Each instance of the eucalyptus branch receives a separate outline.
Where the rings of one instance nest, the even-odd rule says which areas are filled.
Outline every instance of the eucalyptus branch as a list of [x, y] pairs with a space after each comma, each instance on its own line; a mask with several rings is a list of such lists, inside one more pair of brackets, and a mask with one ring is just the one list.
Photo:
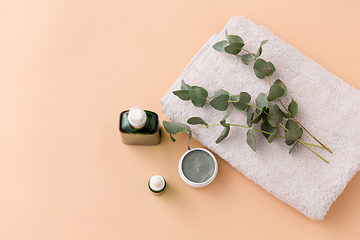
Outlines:
[[[328, 151], [331, 153], [333, 152], [320, 141], [307, 130], [295, 117], [294, 115], [293, 119], [296, 123], [302, 127], [310, 136], [322, 146]], [[286, 111], [290, 114], [291, 114], [288, 109], [287, 109], [279, 97], [278, 99], [277, 99]], [[267, 77], [265, 78], [268, 80], [269, 84], [270, 82]]]
[[[189, 134], [188, 148], [190, 149], [189, 145], [192, 135], [192, 131], [204, 128], [207, 128], [217, 126], [226, 126], [225, 130], [230, 129], [229, 126], [235, 127], [239, 127], [257, 131], [267, 135], [272, 135], [273, 133], [252, 127], [247, 126], [238, 124], [226, 123], [225, 121], [227, 117], [223, 118], [222, 122], [218, 124], [214, 124], [208, 125], [204, 120], [199, 117], [193, 117], [188, 119], [187, 123], [196, 125], [197, 124], [204, 124], [201, 126], [191, 128], [187, 125], [180, 123], [163, 121], [163, 126], [165, 127], [166, 131], [170, 133], [171, 138], [174, 142], [176, 141], [171, 134], [176, 134], [182, 132], [188, 132]], [[317, 156], [323, 160], [328, 163], [328, 162], [315, 151], [308, 146], [311, 146], [320, 148], [324, 148], [323, 146], [307, 143], [298, 139], [296, 140], [307, 148]], [[218, 143], [224, 139], [228, 135], [228, 131], [224, 134], [224, 130], [216, 142]], [[286, 139], [286, 137], [280, 135], [276, 135], [276, 137]], [[286, 127], [281, 126], [287, 131]], [[292, 151], [294, 147], [290, 151]]]
[[[328, 148], [316, 138], [295, 118], [298, 112], [298, 106], [293, 98], [287, 108], [281, 100], [281, 98], [287, 95], [287, 89], [284, 83], [278, 78], [272, 85], [269, 78], [276, 70], [273, 64], [260, 58], [262, 51], [262, 46], [267, 43], [267, 40], [261, 42], [260, 46], [257, 52], [253, 53], [243, 48], [245, 45], [241, 37], [234, 35], [228, 35], [226, 31], [226, 40], [221, 41], [213, 45], [214, 49], [220, 52], [225, 52], [240, 57], [242, 61], [245, 65], [249, 65], [251, 61], [255, 61], [253, 68], [255, 74], [257, 78], [267, 80], [270, 86], [268, 95], [261, 93], [255, 98], [255, 105], [251, 103], [251, 96], [245, 92], [241, 92], [236, 95], [231, 95], [223, 89], [217, 90], [214, 94], [213, 98], [209, 98], [207, 90], [198, 86], [191, 86], [187, 84], [182, 80], [181, 85], [181, 89], [173, 92], [177, 96], [182, 100], [186, 101], [190, 100], [195, 107], [202, 107], [207, 103], [215, 109], [219, 111], [226, 111], [224, 118], [217, 124], [208, 125], [204, 120], [198, 117], [193, 117], [188, 120], [188, 124], [201, 124], [206, 126], [191, 128], [186, 124], [164, 121], [164, 126], [173, 141], [175, 141], [172, 135], [181, 132], [185, 132], [189, 133], [189, 142], [191, 137], [191, 131], [205, 127], [222, 125], [224, 128], [220, 135], [216, 140], [216, 143], [220, 143], [223, 139], [227, 137], [230, 131], [230, 126], [235, 126], [247, 128], [246, 141], [253, 151], [256, 151], [256, 140], [255, 131], [261, 132], [270, 144], [276, 137], [284, 138], [287, 145], [292, 147], [289, 152], [290, 154], [296, 145], [300, 143], [317, 156], [327, 163], [329, 163], [309, 146], [327, 149], [331, 154], [331, 150]], [[246, 120], [247, 126], [225, 123], [231, 112], [229, 108], [229, 103], [238, 110], [246, 113]], [[312, 138], [318, 142], [321, 146], [304, 142], [300, 140], [303, 134], [304, 129]], [[284, 113], [277, 104], [271, 104], [271, 102], [277, 99], [286, 111]], [[285, 136], [279, 136], [279, 127], [285, 129]], [[261, 120], [261, 129], [254, 128], [253, 124], [258, 124]], [[243, 50], [248, 54], [238, 55]], [[282, 123], [284, 119], [287, 119], [284, 127]]]
[[[236, 124], [231, 124], [230, 122], [229, 126], [240, 127], [248, 129], [254, 129], [256, 131], [266, 134], [271, 135], [272, 133], [264, 131], [260, 129], [250, 127], [242, 125]], [[202, 126], [191, 128], [188, 130], [191, 131], [196, 130], [204, 128], [212, 127], [217, 126], [221, 126], [220, 122], [219, 124], [214, 124], [203, 126]], [[319, 145], [317, 145], [305, 142], [299, 141], [301, 143], [306, 145], [315, 147], [320, 148], [324, 148], [323, 146]], [[283, 139], [285, 139], [285, 137], [280, 135], [275, 136]]]
[[[293, 118], [295, 122], [301, 126], [310, 136], [322, 146], [331, 153], [333, 152], [321, 142], [304, 127], [294, 116]], [[244, 48], [241, 49], [243, 50], [249, 54], [256, 62], [262, 51], [262, 45], [264, 44], [261, 44], [260, 49], [259, 48], [260, 54], [257, 56], [256, 56]], [[277, 99], [286, 111], [290, 114], [291, 114], [279, 97]], [[264, 74], [265, 78], [269, 84], [271, 87], [272, 85], [267, 75]], [[228, 34], [227, 37], [229, 37]], [[245, 61], [244, 63], [246, 64]]]
[[[268, 103], [277, 98], [271, 90], [268, 97], [264, 93], [260, 93], [255, 100], [256, 105], [250, 103], [251, 97], [247, 92], [241, 92], [237, 95], [230, 96], [228, 92], [222, 89], [216, 91], [213, 97], [209, 97], [206, 89], [198, 86], [190, 86], [183, 80], [181, 83], [181, 90], [172, 92], [181, 99], [186, 101], [190, 99], [194, 106], [198, 107], [202, 107], [207, 103], [217, 110], [222, 111], [227, 110], [225, 116], [219, 124], [208, 125], [205, 121], [198, 117], [189, 119], [189, 124], [202, 124], [206, 127], [223, 125], [224, 129], [216, 141], [218, 143], [228, 136], [230, 130], [230, 126], [235, 126], [235, 124], [227, 124], [226, 119], [230, 114], [229, 104], [231, 104], [238, 110], [242, 112], [246, 112], [248, 126], [238, 125], [237, 126], [249, 129], [247, 133], [247, 144], [256, 152], [256, 140], [255, 131], [261, 131], [270, 144], [279, 135], [279, 126], [285, 130], [285, 143], [290, 146], [293, 145], [289, 152], [290, 154], [298, 142], [309, 149], [309, 146], [318, 147], [318, 145], [306, 143], [300, 140], [304, 130], [292, 119], [297, 113], [297, 104], [293, 100], [289, 105], [287, 113], [282, 112], [277, 104], [273, 105]], [[171, 134], [175, 134], [181, 131], [191, 133], [192, 130], [204, 127], [191, 128], [187, 126], [180, 125], [178, 131], [171, 130], [168, 123], [166, 129], [170, 134], [171, 138], [174, 140]], [[282, 89], [286, 89], [285, 85], [279, 80], [272, 85]], [[252, 125], [260, 122], [262, 119], [261, 129], [255, 129]], [[314, 154], [324, 160], [325, 159], [312, 149], [311, 150]], [[285, 126], [281, 123], [285, 117], [288, 119]], [[281, 93], [284, 94], [285, 90]]]

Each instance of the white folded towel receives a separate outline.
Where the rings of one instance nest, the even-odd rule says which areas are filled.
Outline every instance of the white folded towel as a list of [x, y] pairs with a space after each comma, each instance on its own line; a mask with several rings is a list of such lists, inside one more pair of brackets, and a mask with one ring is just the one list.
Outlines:
[[[215, 51], [212, 47], [214, 43], [226, 39], [225, 30], [232, 35], [240, 35], [244, 40], [245, 44], [244, 48], [252, 52], [256, 52], [262, 40], [270, 40], [263, 47], [261, 58], [274, 64], [276, 71], [269, 79], [273, 82], [277, 79], [282, 79], [288, 90], [288, 95], [282, 100], [287, 106], [293, 97], [300, 107], [297, 118], [310, 132], [332, 150], [332, 154], [323, 149], [317, 148], [313, 149], [330, 162], [327, 164], [299, 143], [293, 152], [289, 154], [290, 147], [286, 145], [283, 139], [277, 137], [270, 145], [261, 133], [257, 132], [257, 151], [253, 152], [246, 142], [246, 129], [232, 126], [229, 136], [217, 145], [215, 141], [224, 127], [214, 127], [199, 129], [192, 132], [194, 138], [229, 163], [240, 172], [270, 193], [293, 207], [308, 217], [315, 220], [322, 220], [335, 200], [341, 193], [360, 167], [360, 124], [360, 92], [309, 58], [262, 26], [256, 24], [242, 17], [233, 17], [219, 35], [215, 35], [208, 41], [194, 58], [160, 102], [163, 106], [162, 110], [167, 118], [173, 121], [185, 123], [188, 118], [196, 116], [203, 118], [208, 124], [219, 123], [225, 113], [214, 109], [207, 104], [202, 108], [194, 107], [190, 101], [183, 101], [173, 94], [173, 90], [179, 90], [183, 78], [187, 84], [204, 87], [209, 93], [210, 98], [218, 89], [224, 89], [232, 95], [236, 95], [243, 91], [249, 93], [252, 97], [251, 103], [255, 105], [255, 97], [262, 92], [268, 95], [269, 89], [268, 81], [258, 79], [254, 74], [252, 67], [253, 63], [247, 66], [242, 63], [240, 58], [229, 54]], [[246, 114], [230, 107], [234, 110], [226, 122], [230, 123], [246, 125]], [[305, 131], [301, 140], [318, 145]], [[281, 136], [284, 132], [280, 131]]]

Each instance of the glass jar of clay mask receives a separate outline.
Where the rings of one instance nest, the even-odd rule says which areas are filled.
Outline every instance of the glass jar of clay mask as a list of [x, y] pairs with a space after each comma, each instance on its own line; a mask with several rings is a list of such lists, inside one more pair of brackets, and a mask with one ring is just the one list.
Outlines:
[[194, 148], [184, 153], [181, 158], [179, 162], [178, 169], [179, 167], [179, 173], [184, 182], [193, 187], [197, 188], [206, 186], [212, 182], [215, 178], [217, 174], [218, 169], [218, 165], [216, 159], [213, 154], [209, 151], [205, 149], [201, 148]]

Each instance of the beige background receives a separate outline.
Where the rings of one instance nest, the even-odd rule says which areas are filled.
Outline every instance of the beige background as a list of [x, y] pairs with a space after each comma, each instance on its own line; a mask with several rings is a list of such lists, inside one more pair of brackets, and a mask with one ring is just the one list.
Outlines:
[[[359, 90], [360, 41], [360, 2], [355, 0], [332, 1], [328, 0], [276, 1], [205, 0], [111, 1], [86, 1], [74, 0], [50, 1], [0, 0], [0, 239], [88, 239], [343, 239], [360, 239], [360, 174], [356, 175], [333, 205], [323, 222], [310, 220], [247, 179], [219, 157], [219, 174], [212, 184], [202, 189], [194, 189], [183, 183], [177, 171], [178, 160], [186, 149], [187, 138], [185, 134], [177, 137], [178, 141], [173, 144], [165, 133], [159, 146], [150, 147], [122, 145], [118, 130], [118, 113], [135, 105], [157, 112], [161, 120], [165, 120], [159, 101], [199, 49], [215, 32], [219, 32], [233, 15], [242, 15], [259, 24], [263, 25], [338, 76]], [[169, 182], [166, 194], [154, 197], [147, 188], [147, 181], [154, 174], [161, 174]], [[192, 141], [191, 147], [202, 147], [197, 141]]]

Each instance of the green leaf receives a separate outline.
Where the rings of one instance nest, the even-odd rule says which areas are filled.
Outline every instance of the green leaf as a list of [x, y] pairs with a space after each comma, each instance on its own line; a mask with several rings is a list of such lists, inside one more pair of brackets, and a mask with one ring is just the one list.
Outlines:
[[251, 147], [254, 152], [256, 152], [256, 142], [255, 131], [254, 129], [250, 129], [249, 131], [248, 129], [246, 136], [247, 134], [247, 144]]
[[298, 106], [296, 102], [292, 99], [292, 100], [288, 107], [288, 110], [292, 116], [293, 117], [295, 117], [297, 115], [298, 111]]
[[282, 97], [286, 96], [287, 94], [287, 89], [284, 83], [279, 79], [277, 79], [274, 83], [274, 85], [277, 85], [281, 87], [284, 91], [284, 95]]
[[287, 145], [291, 145], [298, 139], [302, 136], [303, 132], [303, 131], [298, 125], [295, 121], [291, 120], [288, 120], [285, 126], [285, 127], [288, 131], [285, 132], [285, 141]]
[[[268, 101], [266, 95], [264, 93], [260, 93], [256, 99], [255, 102], [256, 100], [256, 106], [261, 109], [265, 108], [264, 107], [268, 108]], [[256, 113], [259, 114], [260, 112], [260, 110], [258, 109], [256, 109]]]
[[[270, 144], [274, 139], [275, 139], [279, 132], [279, 128], [277, 127], [273, 127], [269, 125], [264, 122], [261, 125], [261, 130], [265, 132], [262, 132], [263, 134], [267, 139]], [[268, 133], [263, 133], [266, 132]], [[271, 134], [266, 134], [269, 133]]]
[[237, 102], [234, 102], [232, 103], [234, 107], [243, 112], [246, 111], [249, 105], [248, 106], [249, 101], [250, 103], [251, 97], [248, 93], [244, 92], [242, 92], [237, 96], [232, 96], [232, 100]]
[[198, 87], [192, 87], [191, 91], [190, 89], [189, 91], [189, 95], [192, 102], [194, 106], [198, 107], [202, 107], [206, 103], [206, 99], [208, 95], [208, 93], [204, 88]]
[[227, 110], [227, 111], [224, 116], [222, 120], [226, 120], [230, 115], [231, 113], [231, 109]]
[[196, 125], [198, 124], [208, 126], [208, 125], [202, 118], [198, 117], [192, 117], [188, 119], [187, 122], [189, 124]]
[[284, 89], [279, 86], [280, 85], [273, 84], [270, 88], [268, 97], [268, 101], [272, 101], [283, 96], [285, 93]]
[[254, 119], [253, 117], [253, 121], [252, 119], [251, 123], [255, 123], [255, 124], [259, 122], [261, 120], [262, 116], [262, 114], [258, 114]]
[[169, 134], [172, 141], [172, 142], [176, 142], [176, 139], [171, 135], [173, 134]]
[[252, 107], [248, 107], [247, 112], [247, 125], [250, 127], [252, 127], [252, 122], [254, 115], [254, 111]]
[[228, 35], [226, 30], [226, 37], [230, 45], [234, 43], [244, 43], [243, 39], [239, 36], [235, 35]]
[[223, 118], [220, 122], [224, 127], [228, 126], [226, 123], [226, 119], [230, 116], [231, 112], [231, 109], [228, 109]]
[[268, 138], [268, 142], [271, 143], [277, 136], [279, 132], [280, 131], [278, 127], [276, 127], [272, 133], [272, 135]]
[[217, 43], [213, 45], [213, 48], [217, 51], [221, 52], [225, 52], [225, 47], [229, 45], [228, 41], [224, 40], [223, 41], [217, 42]]
[[192, 88], [187, 84], [186, 84], [184, 80], [182, 80], [181, 85], [181, 90], [189, 90]]
[[266, 62], [265, 60], [258, 58], [255, 63], [253, 68], [256, 76], [260, 79], [266, 78], [264, 77], [266, 76], [270, 76], [275, 72], [275, 68], [273, 64], [270, 62]]
[[228, 101], [230, 96], [228, 92], [222, 89], [219, 89], [214, 95], [214, 99], [210, 101], [210, 105], [217, 110], [221, 111], [225, 111], [228, 107]]
[[247, 103], [249, 103], [251, 99], [251, 95], [246, 92], [241, 92], [239, 95], [239, 99], [244, 102]]
[[229, 96], [227, 95], [222, 95], [220, 96], [216, 98], [215, 98], [209, 102], [211, 106], [215, 109], [220, 111], [224, 111], [228, 108], [228, 104]]
[[254, 57], [254, 58], [258, 58], [262, 53], [262, 46], [268, 42], [268, 40], [263, 40], [265, 41], [262, 41], [258, 50]]
[[227, 137], [230, 131], [230, 126], [226, 126], [222, 131], [219, 137], [217, 138], [216, 143], [217, 144], [221, 142], [221, 141]]
[[252, 60], [254, 60], [254, 54], [244, 54], [246, 55], [241, 55], [239, 56], [244, 64], [247, 65], [249, 65]]
[[279, 79], [277, 79], [271, 87], [269, 93], [268, 100], [271, 101], [275, 100], [277, 98], [283, 97], [287, 95], [287, 89], [283, 82]]
[[239, 95], [232, 95], [230, 98], [231, 101], [237, 101], [235, 102], [239, 101], [240, 97]]
[[222, 95], [228, 95], [229, 97], [229, 93], [226, 91], [222, 89], [221, 89], [217, 91], [216, 91], [214, 95], [214, 99], [215, 98]]
[[182, 100], [190, 100], [189, 91], [190, 90], [176, 90], [178, 91], [173, 91], [173, 94], [177, 96]]
[[289, 155], [291, 153], [299, 142], [296, 142], [292, 147], [289, 152]]
[[263, 107], [262, 112], [261, 110], [260, 114], [259, 114], [250, 122], [254, 123], [258, 123], [261, 119], [262, 118], [267, 115], [266, 114], [266, 112], [265, 114], [267, 108], [265, 107]]
[[229, 45], [224, 48], [225, 52], [229, 53], [230, 54], [237, 55], [241, 50], [244, 45], [243, 43], [233, 43]]
[[166, 131], [170, 134], [176, 134], [180, 132], [187, 132], [191, 129], [190, 128], [188, 125], [177, 122], [173, 122], [163, 121], [163, 125]]
[[191, 129], [188, 133], [188, 137], [189, 137], [187, 146], [188, 148], [189, 151], [190, 149], [190, 141], [192, 137], [192, 134]]
[[288, 119], [292, 118], [294, 117], [290, 114], [286, 112], [284, 112], [284, 117]]
[[276, 127], [283, 119], [284, 115], [282, 111], [280, 110], [279, 106], [275, 104], [274, 106], [270, 105], [269, 106], [269, 113], [267, 119], [268, 122], [271, 126]]

